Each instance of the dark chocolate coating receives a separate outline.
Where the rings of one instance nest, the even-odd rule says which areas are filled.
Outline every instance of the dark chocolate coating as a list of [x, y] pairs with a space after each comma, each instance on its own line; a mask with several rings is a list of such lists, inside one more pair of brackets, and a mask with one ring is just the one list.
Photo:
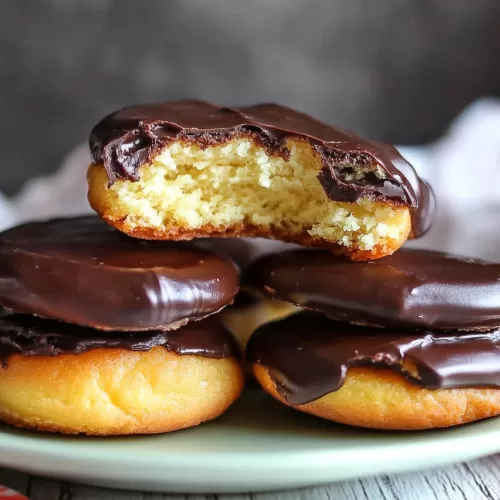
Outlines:
[[239, 273], [234, 263], [227, 258], [197, 247], [196, 243], [143, 241], [125, 236], [94, 216], [79, 217], [24, 224], [0, 234], [0, 305], [19, 313], [29, 313], [105, 330], [139, 330], [177, 327], [189, 320], [198, 320], [218, 311], [232, 301], [239, 288]]
[[[416, 237], [424, 233], [431, 225], [434, 215], [434, 197], [431, 188], [419, 178], [413, 168], [392, 146], [362, 138], [356, 135], [325, 124], [293, 109], [275, 104], [262, 104], [239, 108], [220, 107], [200, 101], [179, 101], [131, 106], [108, 115], [93, 128], [89, 142], [92, 158], [95, 163], [104, 163], [111, 184], [118, 179], [139, 180], [139, 167], [150, 160], [162, 147], [176, 140], [194, 143], [203, 148], [224, 143], [236, 137], [251, 136], [267, 150], [268, 154], [288, 159], [290, 153], [286, 146], [287, 139], [295, 138], [307, 141], [321, 157], [323, 165], [318, 178], [330, 200], [353, 203], [361, 197], [387, 201], [412, 208], [413, 218], [412, 234]], [[387, 175], [383, 181], [371, 173], [359, 181], [346, 179], [354, 166], [364, 166], [377, 163]]]
[[298, 306], [319, 311], [336, 320], [387, 326], [439, 329], [490, 329], [500, 325], [500, 265], [432, 251], [403, 249], [390, 256], [375, 261], [353, 262], [325, 251], [305, 250], [289, 251], [263, 257], [249, 267], [242, 279], [242, 286], [292, 303]]
[[372, 327], [364, 327], [332, 321], [313, 313], [300, 313], [282, 320], [266, 324], [256, 330], [247, 345], [247, 358], [249, 362], [261, 364], [269, 369], [269, 373], [278, 391], [290, 404], [299, 405], [313, 401], [342, 387], [349, 367], [360, 366], [390, 369], [401, 374], [412, 383], [431, 389], [486, 387], [500, 388], [500, 330], [487, 333], [462, 333], [458, 332], [440, 333], [429, 331], [418, 332], [395, 328], [382, 330]]
[[74, 325], [54, 320], [44, 319], [28, 315], [13, 314], [2, 311], [0, 315], [0, 362], [6, 368], [10, 356], [16, 354], [28, 356], [54, 356], [64, 354], [77, 354], [100, 348], [111, 348], [138, 351], [148, 351], [157, 346], [162, 346], [168, 350], [181, 355], [194, 355], [219, 359], [226, 357], [239, 357], [240, 353], [232, 336], [221, 324], [217, 316], [186, 325], [175, 331], [158, 331], [117, 333], [111, 332], [100, 332], [91, 328]]

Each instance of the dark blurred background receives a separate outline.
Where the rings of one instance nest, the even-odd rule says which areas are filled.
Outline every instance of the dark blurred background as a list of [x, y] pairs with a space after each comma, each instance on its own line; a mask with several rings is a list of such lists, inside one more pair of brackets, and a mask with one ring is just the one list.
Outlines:
[[285, 103], [335, 124], [389, 142], [412, 144], [433, 140], [441, 134], [450, 120], [467, 104], [483, 95], [500, 95], [500, 0], [109, 0], [1, 0], [0, 13], [0, 191], [15, 193], [29, 176], [53, 171], [70, 148], [86, 139], [91, 126], [104, 114], [130, 103], [193, 97], [234, 105], [265, 101]]

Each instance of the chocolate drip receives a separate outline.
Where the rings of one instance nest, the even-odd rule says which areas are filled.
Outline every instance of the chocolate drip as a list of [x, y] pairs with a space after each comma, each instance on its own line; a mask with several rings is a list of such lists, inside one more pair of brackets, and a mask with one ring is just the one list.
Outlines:
[[263, 257], [249, 267], [242, 279], [243, 287], [259, 291], [302, 307], [319, 311], [336, 320], [387, 326], [440, 329], [485, 329], [500, 326], [500, 265], [451, 255], [433, 251], [403, 249], [390, 256], [378, 260], [363, 262], [353, 262], [325, 251], [305, 250], [289, 251]]
[[[181, 101], [131, 106], [115, 112], [106, 117], [93, 128], [89, 141], [92, 158], [95, 163], [104, 163], [111, 184], [118, 179], [139, 180], [139, 167], [150, 160], [162, 147], [176, 140], [196, 144], [201, 148], [222, 144], [236, 137], [251, 136], [267, 150], [268, 154], [288, 159], [290, 153], [285, 142], [290, 138], [302, 139], [311, 144], [322, 160], [323, 166], [318, 178], [329, 198], [334, 201], [354, 202], [361, 197], [387, 201], [412, 208], [413, 220], [413, 236], [420, 236], [430, 227], [434, 214], [434, 196], [429, 186], [418, 178], [413, 168], [392, 146], [362, 138], [356, 135], [320, 122], [307, 115], [277, 104], [261, 104], [249, 107], [235, 108], [221, 107], [200, 101]], [[364, 167], [376, 164], [384, 173], [385, 180], [372, 173], [357, 181], [348, 175], [356, 167]]]
[[[21, 313], [29, 313], [105, 330], [139, 330], [177, 327], [189, 320], [201, 319], [218, 311], [232, 301], [239, 288], [239, 273], [233, 262], [206, 249], [198, 248], [196, 243], [144, 241], [128, 237], [113, 229], [95, 216], [80, 217], [25, 224], [0, 234], [0, 305]], [[203, 245], [208, 248], [211, 242], [204, 241]]]
[[401, 329], [390, 329], [380, 330], [373, 327], [363, 327], [330, 321], [313, 313], [300, 313], [282, 320], [264, 325], [256, 330], [247, 347], [248, 362], [261, 364], [269, 369], [269, 373], [279, 392], [290, 404], [299, 405], [314, 401], [331, 392], [337, 391], [342, 387], [349, 367], [360, 366], [389, 369], [401, 374], [412, 383], [431, 389], [440, 389], [474, 387], [500, 387], [500, 330], [484, 333], [462, 333], [458, 332], [440, 333], [429, 331], [414, 332]]
[[181, 355], [193, 355], [213, 358], [238, 357], [239, 352], [232, 336], [220, 323], [217, 317], [186, 325], [178, 330], [168, 332], [162, 331], [116, 333], [97, 331], [91, 328], [77, 326], [53, 320], [43, 319], [28, 315], [11, 314], [3, 311], [0, 314], [0, 363], [7, 367], [9, 356], [16, 354], [31, 356], [54, 356], [64, 354], [80, 354], [93, 349], [104, 348], [126, 349], [136, 351], [148, 351], [155, 347], [160, 346]]

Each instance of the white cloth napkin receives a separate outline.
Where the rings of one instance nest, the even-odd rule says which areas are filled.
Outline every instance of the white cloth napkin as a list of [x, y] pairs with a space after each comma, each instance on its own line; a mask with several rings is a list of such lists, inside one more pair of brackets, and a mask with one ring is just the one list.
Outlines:
[[[415, 247], [438, 249], [466, 255], [500, 261], [500, 99], [481, 99], [468, 107], [455, 119], [443, 137], [434, 143], [417, 147], [399, 147], [400, 151], [415, 167], [421, 176], [428, 180], [434, 188], [438, 202], [438, 211], [436, 221], [427, 235], [407, 244]], [[62, 215], [73, 215], [91, 212], [86, 199], [86, 169], [89, 162], [87, 145], [79, 145], [65, 158], [60, 169], [53, 176], [37, 178], [29, 181], [19, 195], [11, 200], [0, 194], [0, 229], [31, 219], [38, 219]], [[276, 243], [267, 242], [265, 247], [266, 252], [276, 247]]]
[[420, 147], [403, 147], [399, 148], [402, 153], [415, 167], [421, 176], [427, 179], [433, 187], [437, 197], [438, 209], [436, 221], [427, 235], [408, 244], [415, 247], [437, 249], [496, 261], [500, 261], [500, 99], [482, 99], [467, 107], [463, 112], [451, 125], [443, 137], [435, 143]]

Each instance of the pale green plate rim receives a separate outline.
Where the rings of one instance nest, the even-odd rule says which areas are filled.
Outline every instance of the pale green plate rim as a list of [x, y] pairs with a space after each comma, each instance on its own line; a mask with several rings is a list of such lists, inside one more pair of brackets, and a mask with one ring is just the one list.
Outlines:
[[500, 419], [492, 419], [451, 429], [412, 433], [376, 432], [336, 425], [285, 408], [257, 391], [247, 391], [244, 397], [222, 418], [197, 428], [168, 435], [121, 438], [93, 438], [47, 435], [20, 431], [6, 426], [0, 428], [0, 466], [74, 481], [127, 489], [197, 493], [247, 492], [293, 488], [381, 474], [387, 474], [433, 467], [468, 460], [500, 451]]

